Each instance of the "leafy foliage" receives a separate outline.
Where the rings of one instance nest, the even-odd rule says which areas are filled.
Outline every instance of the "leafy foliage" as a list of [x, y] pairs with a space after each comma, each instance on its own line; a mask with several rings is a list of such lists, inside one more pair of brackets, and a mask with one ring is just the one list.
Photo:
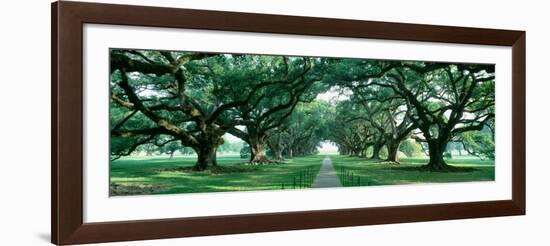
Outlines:
[[414, 157], [414, 156], [422, 153], [422, 149], [420, 145], [413, 140], [412, 139], [408, 139], [404, 141], [400, 144], [399, 150], [402, 152], [408, 157]]
[[[321, 142], [328, 140], [336, 143], [341, 154], [367, 157], [368, 152], [374, 160], [383, 157], [392, 162], [399, 162], [398, 150], [411, 157], [420, 152], [419, 141], [431, 158], [427, 166], [431, 170], [442, 170], [448, 167], [443, 157], [449, 142], [460, 142], [466, 151], [481, 158], [494, 158], [494, 65], [441, 63], [412, 61], [391, 61], [362, 59], [259, 55], [223, 54], [169, 51], [112, 49], [110, 55], [111, 63], [110, 86], [111, 91], [110, 114], [111, 142], [111, 158], [116, 159], [139, 151], [173, 154], [179, 150], [188, 153], [192, 150], [198, 157], [195, 169], [203, 170], [216, 165], [216, 152], [240, 152], [244, 156], [250, 156], [251, 162], [268, 163], [267, 157], [277, 160], [316, 153]], [[227, 133], [245, 141], [247, 147], [242, 148], [223, 139]], [[340, 98], [332, 100], [320, 100], [318, 95], [325, 95], [329, 90]]]
[[494, 160], [495, 156], [495, 146], [494, 137], [492, 133], [488, 131], [473, 131], [467, 132], [462, 134], [461, 138], [464, 148], [468, 153], [479, 157], [483, 159], [489, 159]]

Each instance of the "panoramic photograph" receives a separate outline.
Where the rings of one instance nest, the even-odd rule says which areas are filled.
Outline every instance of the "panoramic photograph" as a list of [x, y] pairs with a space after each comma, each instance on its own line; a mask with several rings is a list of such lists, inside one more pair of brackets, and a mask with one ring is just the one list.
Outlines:
[[319, 188], [357, 187], [491, 181], [495, 181], [495, 64], [485, 64], [353, 58], [319, 57], [128, 49], [110, 49], [110, 104], [110, 196], [280, 190], [299, 190]]

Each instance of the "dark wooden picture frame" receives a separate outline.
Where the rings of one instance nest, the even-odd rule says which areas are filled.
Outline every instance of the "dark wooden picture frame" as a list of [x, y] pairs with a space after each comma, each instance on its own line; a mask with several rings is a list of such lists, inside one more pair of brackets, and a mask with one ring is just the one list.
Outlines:
[[[525, 32], [504, 30], [395, 23], [274, 15], [121, 5], [69, 2], [64, 1], [52, 3], [52, 138], [51, 171], [52, 179], [51, 220], [52, 242], [56, 244], [69, 244], [211, 235], [350, 226], [501, 216], [525, 215]], [[271, 33], [379, 39], [507, 46], [512, 48], [512, 143], [512, 199], [508, 200], [365, 208], [218, 216], [97, 223], [83, 223], [83, 66], [83, 23], [110, 24], [123, 25]]]

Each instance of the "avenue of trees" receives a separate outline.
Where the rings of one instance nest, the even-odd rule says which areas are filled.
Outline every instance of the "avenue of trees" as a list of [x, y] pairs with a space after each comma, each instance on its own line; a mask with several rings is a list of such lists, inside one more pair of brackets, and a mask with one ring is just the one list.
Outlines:
[[[324, 140], [337, 144], [339, 153], [367, 158], [380, 159], [399, 163], [399, 152], [411, 155], [416, 151], [424, 151], [430, 158], [425, 168], [436, 171], [449, 168], [445, 161], [445, 153], [451, 147], [485, 159], [494, 159], [494, 65], [478, 64], [463, 64], [355, 59], [201, 53], [164, 51], [126, 50], [115, 49], [110, 52], [111, 126], [111, 158], [116, 159], [151, 147], [171, 156], [177, 151], [195, 152], [197, 156], [196, 170], [200, 171], [216, 166], [216, 153], [224, 144], [224, 135], [230, 134], [247, 144], [251, 164], [270, 164], [295, 156], [313, 154]], [[340, 95], [339, 99], [321, 100], [318, 95], [326, 95], [328, 90]]]

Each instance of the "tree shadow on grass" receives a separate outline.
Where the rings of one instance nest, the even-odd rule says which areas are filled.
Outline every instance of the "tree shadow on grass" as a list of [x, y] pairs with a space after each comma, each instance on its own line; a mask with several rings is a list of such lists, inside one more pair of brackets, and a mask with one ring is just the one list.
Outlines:
[[200, 171], [195, 170], [193, 167], [182, 167], [168, 168], [164, 168], [157, 171], [160, 172], [172, 172], [193, 173], [216, 174], [241, 173], [250, 172], [254, 172], [260, 170], [260, 168], [256, 166], [248, 166], [244, 167], [238, 166], [218, 166], [216, 167], [212, 167], [206, 170]]
[[393, 165], [394, 166], [387, 167], [382, 169], [387, 170], [397, 170], [404, 171], [423, 172], [444, 173], [468, 173], [477, 171], [481, 171], [479, 169], [471, 167], [465, 167], [448, 165], [445, 169], [439, 170], [434, 170], [425, 165], [419, 166], [401, 166], [403, 167]]
[[149, 184], [123, 184], [111, 183], [110, 188], [110, 196], [116, 196], [139, 195], [143, 195], [157, 193], [166, 190], [166, 187], [162, 186], [163, 185]]

